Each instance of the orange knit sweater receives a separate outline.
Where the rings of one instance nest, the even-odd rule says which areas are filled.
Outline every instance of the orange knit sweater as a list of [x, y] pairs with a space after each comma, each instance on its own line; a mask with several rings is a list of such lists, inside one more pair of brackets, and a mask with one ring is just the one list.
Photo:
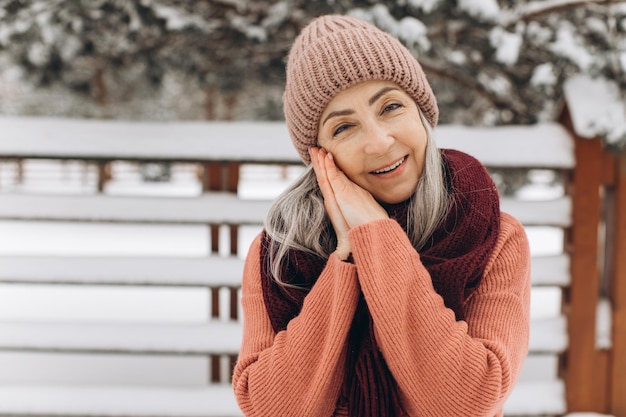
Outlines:
[[286, 330], [274, 334], [264, 303], [259, 264], [259, 237], [252, 243], [244, 269], [242, 297], [244, 331], [242, 344], [233, 379], [233, 389], [241, 409], [247, 417], [326, 417], [347, 415], [345, 400], [340, 395], [347, 349], [347, 337], [360, 293], [363, 292], [373, 319], [378, 344], [397, 383], [404, 408], [411, 417], [487, 417], [502, 416], [502, 407], [518, 376], [528, 348], [530, 291], [530, 257], [527, 239], [521, 223], [503, 212], [499, 237], [481, 283], [466, 301], [464, 321], [455, 321], [454, 313], [444, 306], [443, 299], [435, 292], [428, 273], [400, 225], [393, 220], [380, 220], [359, 226], [349, 231], [354, 263], [342, 262], [335, 254], [331, 255], [324, 270], [306, 298], [301, 313], [290, 322]]

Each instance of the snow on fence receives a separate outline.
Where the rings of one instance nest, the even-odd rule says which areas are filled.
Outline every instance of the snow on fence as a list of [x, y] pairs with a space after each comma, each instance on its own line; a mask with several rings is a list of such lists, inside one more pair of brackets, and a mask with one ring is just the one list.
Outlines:
[[[208, 357], [208, 384], [192, 387], [157, 387], [116, 384], [96, 386], [35, 383], [0, 385], [0, 415], [241, 416], [229, 387], [230, 372], [240, 343], [239, 283], [243, 260], [241, 232], [244, 225], [261, 225], [269, 204], [269, 200], [240, 198], [240, 173], [252, 164], [294, 166], [300, 164], [282, 123], [153, 123], [9, 117], [0, 117], [0, 160], [20, 161], [38, 159], [80, 160], [96, 166], [98, 193], [76, 195], [8, 192], [0, 190], [0, 219], [18, 222], [35, 221], [110, 224], [169, 224], [208, 226], [209, 252], [206, 257], [50, 256], [33, 255], [0, 256], [0, 281], [6, 285], [43, 284], [196, 287], [208, 288], [210, 318], [204, 323], [105, 324], [101, 323], [36, 321], [0, 322], [0, 349], [5, 351], [86, 354], [180, 355]], [[597, 387], [605, 390], [609, 373], [618, 387], [623, 381], [611, 364], [624, 367], [610, 349], [587, 349], [590, 336], [595, 341], [595, 309], [599, 301], [599, 277], [590, 279], [597, 254], [597, 230], [599, 223], [599, 182], [588, 184], [587, 176], [606, 181], [609, 175], [597, 174], [595, 165], [586, 170], [579, 162], [589, 159], [588, 146], [597, 154], [597, 145], [574, 138], [563, 125], [546, 123], [530, 127], [473, 128], [441, 125], [436, 132], [439, 145], [464, 150], [478, 157], [487, 167], [502, 169], [550, 169], [565, 173], [569, 181], [564, 195], [546, 200], [526, 200], [504, 197], [501, 206], [530, 228], [540, 226], [563, 230], [566, 237], [562, 253], [532, 256], [532, 278], [535, 288], [554, 288], [563, 293], [563, 312], [553, 317], [539, 317], [532, 319], [528, 377], [522, 377], [505, 407], [506, 416], [562, 415], [568, 411], [613, 411], [569, 399], [583, 390], [596, 391], [593, 384], [605, 381]], [[105, 190], [114, 161], [185, 163], [197, 164], [201, 195], [191, 196], [150, 197], [106, 194]], [[582, 382], [590, 366], [595, 366], [600, 355], [605, 375], [594, 374], [593, 382]], [[612, 169], [621, 186], [613, 199], [624, 207], [624, 174]], [[624, 218], [613, 214], [620, 222], [614, 247], [623, 249]], [[543, 367], [554, 367], [537, 378], [530, 369]], [[623, 277], [624, 267], [618, 259], [612, 268]], [[600, 160], [616, 168], [616, 162], [601, 153]], [[612, 399], [619, 408], [621, 400]]]

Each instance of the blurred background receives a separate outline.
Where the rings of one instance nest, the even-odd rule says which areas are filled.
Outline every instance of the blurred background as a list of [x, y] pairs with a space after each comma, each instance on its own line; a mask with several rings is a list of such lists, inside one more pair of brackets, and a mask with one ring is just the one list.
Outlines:
[[[626, 87], [626, 5], [623, 1], [527, 0], [403, 0], [388, 1], [344, 0], [243, 1], [239, 0], [168, 1], [147, 0], [1, 0], [0, 5], [0, 113], [122, 119], [173, 120], [282, 120], [281, 96], [283, 87], [285, 56], [296, 33], [312, 17], [327, 13], [352, 14], [370, 21], [401, 39], [418, 57], [438, 97], [442, 123], [494, 125], [534, 123], [558, 118], [563, 97], [562, 85], [570, 76], [580, 73], [615, 81], [622, 95]], [[612, 141], [623, 147], [623, 137]]]
[[[579, 75], [601, 82], [620, 106], [626, 101], [626, 1], [587, 0], [396, 0], [392, 1], [340, 0], [247, 1], [239, 0], [0, 0], [0, 116], [145, 122], [209, 122], [281, 121], [285, 58], [294, 37], [314, 16], [330, 13], [350, 14], [370, 21], [400, 39], [419, 59], [438, 98], [441, 125], [490, 126], [525, 126], [564, 121], [565, 83]], [[203, 323], [211, 316], [212, 302], [206, 288], [109, 285], [90, 286], [0, 283], [0, 322], [86, 322], [106, 324], [137, 323]], [[0, 256], [147, 257], [204, 258], [211, 250], [205, 225], [150, 225], [0, 220]], [[0, 385], [23, 384], [110, 386], [196, 387], [207, 383], [211, 359], [201, 355], [184, 356], [165, 354], [86, 354], [79, 352], [9, 351], [0, 352]], [[23, 159], [19, 161], [0, 161], [0, 193], [14, 194], [94, 195], [193, 198], [206, 191], [198, 166], [187, 162], [163, 163], [115, 161], [107, 166], [106, 183], [102, 185], [98, 166], [82, 161]], [[555, 200], [567, 194], [569, 175], [563, 169], [495, 169], [490, 170], [503, 196], [527, 200]], [[248, 199], [272, 199], [302, 172], [302, 166], [262, 166], [247, 164], [239, 167], [238, 198]], [[567, 232], [560, 227], [528, 227], [534, 256], [557, 256], [566, 251]], [[539, 319], [559, 317], [563, 311], [563, 291], [559, 285], [546, 285], [533, 291], [533, 317]], [[622, 120], [596, 120], [595, 128], [605, 148], [617, 155], [626, 149], [626, 123]], [[559, 353], [529, 364], [524, 374], [528, 380], [558, 373]], [[238, 228], [238, 257], [242, 259], [260, 226]], [[14, 132], [0, 130], [0, 146]]]

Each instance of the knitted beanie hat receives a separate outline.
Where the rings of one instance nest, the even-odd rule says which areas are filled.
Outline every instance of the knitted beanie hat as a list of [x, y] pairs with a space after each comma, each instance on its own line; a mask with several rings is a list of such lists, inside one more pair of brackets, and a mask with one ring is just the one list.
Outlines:
[[289, 54], [286, 71], [286, 84], [283, 100], [286, 123], [294, 145], [306, 165], [310, 163], [309, 148], [317, 145], [318, 124], [323, 111], [333, 97], [343, 90], [362, 82], [370, 80], [392, 81], [398, 85], [413, 98], [433, 128], [438, 122], [438, 109], [435, 97], [420, 65], [408, 50], [395, 38], [369, 23], [353, 17], [334, 15], [326, 15], [315, 19], [305, 27], [296, 39]]

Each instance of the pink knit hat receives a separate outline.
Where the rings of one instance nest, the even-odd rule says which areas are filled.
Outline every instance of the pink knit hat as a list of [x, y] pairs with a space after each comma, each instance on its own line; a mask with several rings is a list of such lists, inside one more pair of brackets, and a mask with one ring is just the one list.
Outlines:
[[283, 98], [285, 118], [290, 135], [295, 146], [305, 164], [310, 164], [309, 148], [317, 145], [318, 127], [322, 112], [335, 95], [349, 87], [368, 80], [381, 80], [395, 82], [413, 98], [433, 128], [438, 122], [438, 109], [435, 97], [419, 63], [397, 39], [368, 23], [353, 17], [334, 15], [326, 15], [315, 19], [305, 27], [296, 39], [289, 54], [286, 72], [286, 87]]

